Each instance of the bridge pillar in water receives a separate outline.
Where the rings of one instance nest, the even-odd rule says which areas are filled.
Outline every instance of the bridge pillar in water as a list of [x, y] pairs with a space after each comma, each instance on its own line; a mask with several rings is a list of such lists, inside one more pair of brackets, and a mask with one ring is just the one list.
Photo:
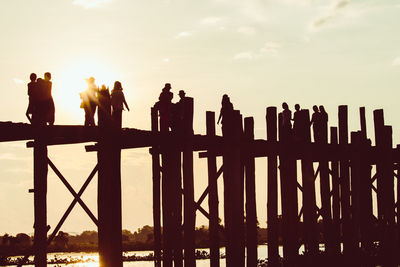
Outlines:
[[36, 138], [35, 140], [33, 152], [34, 156], [34, 243], [35, 263], [35, 267], [43, 267], [47, 266], [47, 229], [48, 231], [47, 222], [47, 176], [48, 172], [47, 157], [47, 147], [43, 139], [45, 138]]
[[100, 267], [106, 267], [111, 266], [122, 267], [122, 229], [121, 194], [121, 174], [120, 167], [121, 163], [120, 126], [115, 125], [111, 118], [110, 96], [100, 91], [99, 99], [98, 122], [99, 131], [98, 152], [98, 163], [99, 167], [98, 174], [98, 239], [99, 257]]

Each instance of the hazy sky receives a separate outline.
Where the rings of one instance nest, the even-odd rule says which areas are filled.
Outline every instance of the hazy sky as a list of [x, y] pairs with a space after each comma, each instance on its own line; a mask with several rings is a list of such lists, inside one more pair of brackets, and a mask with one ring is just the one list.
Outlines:
[[[386, 123], [393, 125], [395, 142], [400, 143], [399, 93], [400, 55], [400, 2], [396, 0], [257, 0], [150, 0], [146, 1], [126, 0], [0, 0], [0, 80], [3, 96], [0, 107], [0, 121], [28, 122], [24, 116], [27, 105], [27, 83], [30, 72], [35, 72], [41, 76], [48, 70], [53, 74], [53, 93], [56, 106], [56, 124], [83, 124], [84, 116], [78, 93], [85, 89], [84, 77], [94, 76], [98, 84], [105, 83], [111, 86], [114, 80], [121, 80], [131, 111], [124, 113], [124, 127], [150, 129], [150, 108], [156, 101], [164, 82], [171, 82], [174, 94], [183, 89], [195, 99], [195, 133], [205, 133], [205, 111], [212, 110], [218, 113], [222, 94], [229, 94], [234, 105], [246, 116], [255, 116], [256, 138], [265, 138], [265, 107], [278, 106], [285, 100], [292, 108], [296, 102], [304, 108], [311, 108], [313, 104], [324, 105], [330, 116], [330, 125], [337, 125], [337, 105], [349, 104], [350, 130], [359, 129], [358, 107], [365, 106], [370, 127], [373, 109], [384, 108]], [[25, 148], [25, 142], [0, 143], [0, 233], [33, 232], [33, 195], [27, 191], [33, 187], [32, 174], [32, 150]], [[152, 224], [151, 179], [151, 160], [147, 149], [125, 150], [122, 155], [123, 209], [123, 227], [132, 231], [145, 224]], [[49, 147], [49, 156], [74, 187], [77, 192], [96, 162], [96, 154], [84, 152], [84, 145]], [[73, 198], [57, 178], [49, 170], [48, 220], [53, 229]], [[257, 164], [257, 193], [258, 217], [262, 227], [266, 225], [266, 159], [258, 159]], [[73, 232], [96, 228], [78, 206], [61, 230]], [[196, 195], [200, 196], [206, 185], [205, 160], [196, 160]], [[82, 197], [96, 215], [96, 178]], [[206, 224], [199, 213], [197, 224]], [[371, 137], [372, 129], [368, 128]]]

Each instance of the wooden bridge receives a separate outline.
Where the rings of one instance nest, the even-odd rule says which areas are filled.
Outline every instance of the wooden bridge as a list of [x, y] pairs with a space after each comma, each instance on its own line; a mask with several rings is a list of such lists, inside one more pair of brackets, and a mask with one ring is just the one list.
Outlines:
[[[226, 266], [257, 266], [257, 224], [255, 186], [255, 157], [267, 157], [267, 203], [257, 203], [267, 206], [268, 240], [268, 266], [361, 266], [397, 266], [400, 262], [398, 254], [400, 247], [399, 225], [400, 221], [399, 203], [400, 185], [399, 173], [400, 147], [393, 148], [391, 127], [384, 124], [383, 110], [374, 110], [375, 147], [368, 138], [366, 128], [365, 109], [360, 107], [360, 131], [351, 132], [349, 138], [347, 106], [338, 106], [338, 127], [323, 127], [320, 140], [311, 143], [310, 117], [308, 110], [301, 110], [296, 137], [286, 135], [280, 122], [276, 107], [267, 107], [266, 112], [267, 140], [255, 140], [253, 117], [243, 118], [237, 110], [225, 122], [223, 136], [216, 136], [214, 112], [206, 112], [207, 135], [193, 134], [193, 99], [187, 97], [184, 108], [184, 117], [178, 131], [160, 131], [157, 110], [151, 108], [152, 131], [116, 128], [110, 119], [110, 107], [100, 107], [98, 126], [34, 126], [29, 124], [6, 122], [0, 122], [0, 142], [27, 140], [27, 147], [33, 147], [34, 167], [34, 244], [35, 266], [46, 266], [46, 249], [75, 205], [79, 203], [98, 227], [100, 266], [122, 266], [121, 179], [121, 149], [149, 147], [153, 165], [154, 266], [195, 266], [195, 218], [197, 210], [209, 218], [210, 245], [210, 266], [220, 267], [220, 231], [224, 231], [226, 239]], [[86, 151], [97, 152], [98, 162], [80, 190], [76, 192], [48, 157], [47, 146], [94, 142], [95, 145], [86, 146]], [[46, 198], [48, 165], [56, 173], [75, 198], [56, 227], [50, 232], [47, 223]], [[197, 201], [194, 196], [193, 154], [199, 150], [199, 157], [207, 159], [208, 171], [208, 187]], [[97, 219], [81, 199], [82, 194], [97, 172], [98, 178], [98, 216]], [[224, 206], [220, 208], [216, 179], [223, 176]], [[200, 206], [208, 195], [208, 212]], [[220, 226], [220, 209], [223, 209], [224, 226]], [[283, 245], [283, 260], [279, 257], [278, 248]], [[222, 165], [217, 167], [217, 157], [222, 157]], [[322, 219], [322, 236], [317, 222]], [[319, 243], [324, 243], [324, 253], [319, 250]], [[278, 201], [282, 206], [282, 214], [278, 214]], [[320, 196], [316, 196], [316, 187], [320, 185]], [[304, 253], [300, 256], [299, 249], [304, 244]], [[317, 207], [317, 198], [321, 198], [321, 206]], [[282, 191], [278, 195], [278, 182]], [[374, 211], [373, 206], [377, 207], [377, 217]]]

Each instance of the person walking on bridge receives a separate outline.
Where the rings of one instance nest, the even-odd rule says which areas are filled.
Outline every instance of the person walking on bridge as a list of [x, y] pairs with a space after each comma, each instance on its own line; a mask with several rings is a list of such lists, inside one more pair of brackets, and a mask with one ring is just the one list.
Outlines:
[[111, 96], [112, 116], [114, 123], [118, 128], [122, 128], [122, 112], [124, 109], [124, 105], [128, 111], [130, 111], [129, 107], [125, 99], [121, 82], [117, 81], [114, 84], [114, 88], [112, 89]]

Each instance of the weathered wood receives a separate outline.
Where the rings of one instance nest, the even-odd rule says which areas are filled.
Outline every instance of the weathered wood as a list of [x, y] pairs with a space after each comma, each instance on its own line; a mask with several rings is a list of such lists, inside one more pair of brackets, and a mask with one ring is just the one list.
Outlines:
[[296, 160], [292, 153], [291, 148], [293, 144], [292, 140], [286, 136], [282, 129], [282, 113], [280, 113], [278, 117], [278, 125], [280, 142], [282, 142], [284, 147], [279, 156], [280, 166], [279, 164], [281, 187], [282, 219], [283, 254], [284, 260], [284, 266], [294, 266], [298, 255], [299, 242], [298, 235], [298, 216], [297, 171]]
[[[246, 146], [245, 148], [245, 169], [246, 201], [246, 236], [247, 258], [247, 262], [246, 266], [256, 266], [258, 258], [257, 255], [257, 219], [256, 206], [255, 173], [255, 160], [251, 153]], [[254, 121], [252, 117], [247, 117], [244, 121], [244, 132], [246, 141], [254, 140]]]
[[[208, 178], [208, 186], [209, 190], [208, 199], [209, 212], [210, 216], [209, 223], [210, 253], [210, 267], [220, 267], [219, 234], [219, 223], [218, 198], [217, 175], [217, 169], [215, 152], [213, 144], [211, 145], [207, 152]], [[206, 114], [206, 126], [207, 136], [211, 137], [215, 136], [215, 113], [208, 111]]]
[[35, 141], [35, 145], [33, 150], [34, 164], [34, 234], [34, 241], [35, 263], [35, 267], [43, 267], [47, 266], [47, 230], [48, 232], [47, 223], [47, 176], [48, 172], [47, 157], [47, 147], [39, 136]]
[[[323, 221], [323, 235], [324, 239], [325, 249], [328, 255], [332, 256], [334, 253], [332, 221], [331, 207], [330, 188], [329, 163], [326, 158], [321, 158], [319, 164], [320, 176], [319, 174], [320, 182], [321, 208], [321, 213]], [[320, 144], [328, 144], [328, 126], [327, 121], [321, 123], [320, 128], [321, 126]]]
[[[303, 192], [303, 207], [304, 237], [304, 241], [305, 251], [309, 260], [314, 256], [318, 254], [319, 247], [318, 244], [318, 238], [317, 231], [314, 231], [317, 227], [316, 196], [315, 195], [315, 182], [313, 164], [311, 157], [309, 153], [305, 153], [301, 161], [302, 182]], [[300, 134], [304, 139], [300, 141], [306, 143], [311, 143], [311, 139], [310, 128], [306, 126], [310, 125], [310, 118], [308, 110], [301, 110], [299, 116], [299, 126], [304, 131]]]
[[[356, 260], [355, 258], [356, 248], [354, 233], [352, 225], [351, 217], [350, 194], [350, 184], [349, 161], [347, 158], [341, 158], [339, 164], [340, 185], [341, 205], [342, 216], [343, 250], [344, 255], [351, 264], [355, 264]], [[339, 144], [344, 145], [348, 144], [348, 117], [347, 106], [343, 105], [339, 107]]]
[[184, 199], [184, 265], [187, 267], [196, 266], [195, 251], [195, 223], [196, 213], [194, 197], [194, 185], [193, 162], [193, 147], [192, 143], [193, 131], [193, 98], [186, 97], [183, 106], [183, 120], [182, 124], [183, 128], [183, 138], [184, 142], [183, 159], [183, 177]]
[[120, 129], [114, 128], [110, 116], [111, 112], [109, 95], [103, 93], [99, 99], [98, 125], [100, 134], [98, 145], [98, 164], [99, 168], [98, 173], [98, 226], [99, 258], [100, 266], [122, 266], [122, 225], [121, 202], [121, 192], [120, 151], [119, 137]]
[[[339, 167], [339, 162], [336, 160], [331, 161], [332, 197], [332, 232], [333, 236], [332, 247], [332, 253], [336, 256], [340, 255], [341, 251], [341, 237], [340, 232], [341, 234], [340, 211], [340, 198]], [[338, 144], [338, 140], [337, 127], [331, 127], [330, 130], [331, 144], [335, 145]]]
[[351, 204], [352, 224], [357, 246], [358, 248], [360, 233], [360, 186], [361, 164], [361, 160], [360, 156], [361, 150], [361, 132], [351, 132], [350, 139], [351, 139], [351, 143], [354, 147], [352, 155], [351, 164]]
[[[268, 244], [268, 260], [272, 267], [278, 266], [279, 262], [278, 239], [278, 215], [277, 211], [278, 207], [278, 189], [277, 182], [278, 184], [277, 172], [278, 168], [277, 163], [277, 154], [268, 156], [267, 161], [267, 222], [268, 226], [267, 230], [268, 232], [267, 236]], [[268, 107], [266, 110], [267, 140], [273, 142], [277, 141], [277, 112], [276, 107]]]
[[[160, 208], [161, 210], [160, 203], [161, 199], [160, 182], [161, 177], [160, 176], [160, 161], [159, 146], [154, 145], [151, 153], [152, 157], [152, 161], [153, 195], [153, 213], [154, 235], [154, 263], [155, 267], [161, 267], [161, 213]], [[158, 116], [156, 108], [151, 108], [151, 128], [152, 132], [158, 132]]]

